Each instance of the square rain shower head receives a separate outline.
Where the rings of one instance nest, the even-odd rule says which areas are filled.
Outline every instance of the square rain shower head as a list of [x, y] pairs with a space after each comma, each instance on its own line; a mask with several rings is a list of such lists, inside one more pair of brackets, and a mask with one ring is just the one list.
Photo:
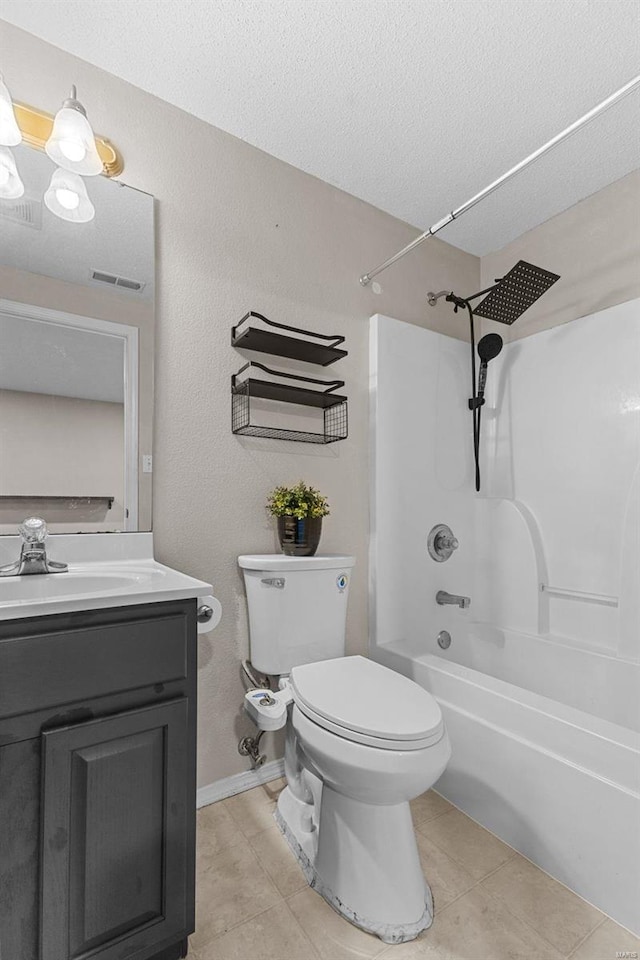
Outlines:
[[556, 274], [524, 261], [520, 260], [497, 284], [473, 311], [474, 315], [486, 318], [509, 325], [513, 323], [561, 277]]

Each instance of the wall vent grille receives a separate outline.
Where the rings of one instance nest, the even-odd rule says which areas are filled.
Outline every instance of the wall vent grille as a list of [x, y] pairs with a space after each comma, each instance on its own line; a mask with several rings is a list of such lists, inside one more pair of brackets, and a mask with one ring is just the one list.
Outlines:
[[140, 281], [115, 275], [97, 270], [91, 270], [91, 279], [95, 281], [104, 283], [135, 292], [139, 292], [143, 290], [145, 283]]
[[33, 229], [41, 230], [42, 226], [42, 201], [22, 197], [16, 200], [3, 200], [0, 204], [0, 217], [18, 224], [30, 227]]

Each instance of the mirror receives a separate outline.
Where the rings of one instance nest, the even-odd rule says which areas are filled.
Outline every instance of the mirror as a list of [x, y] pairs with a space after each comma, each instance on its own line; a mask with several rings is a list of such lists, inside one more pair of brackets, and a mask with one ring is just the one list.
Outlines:
[[83, 180], [96, 215], [88, 224], [62, 220], [47, 208], [43, 199], [55, 167], [46, 155], [21, 144], [13, 153], [26, 193], [18, 200], [0, 199], [0, 534], [16, 534], [18, 522], [30, 515], [42, 516], [53, 533], [144, 531], [151, 529], [154, 300], [154, 202], [151, 196], [99, 175]]

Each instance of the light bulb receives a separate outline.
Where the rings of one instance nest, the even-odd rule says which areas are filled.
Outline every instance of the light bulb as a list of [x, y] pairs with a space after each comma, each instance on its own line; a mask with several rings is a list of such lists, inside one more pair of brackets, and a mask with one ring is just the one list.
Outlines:
[[11, 150], [7, 146], [0, 145], [0, 200], [16, 199], [20, 198], [24, 193], [25, 189], [18, 172], [14, 157]]
[[22, 140], [22, 134], [18, 126], [10, 93], [4, 82], [0, 73], [0, 145], [9, 146], [17, 146]]
[[88, 195], [84, 180], [77, 174], [58, 168], [53, 173], [50, 184], [44, 196], [45, 205], [54, 214], [63, 220], [75, 223], [86, 223], [94, 219], [95, 210]]
[[56, 198], [61, 206], [66, 210], [72, 211], [78, 208], [80, 201], [78, 194], [71, 190], [64, 188], [59, 188], [55, 190]]
[[104, 166], [97, 150], [94, 134], [83, 106], [76, 98], [76, 91], [74, 86], [69, 97], [64, 103], [56, 115], [50, 136], [45, 146], [46, 153], [59, 167], [82, 176], [93, 176], [103, 172]]
[[67, 159], [74, 163], [78, 163], [83, 160], [86, 155], [86, 149], [82, 143], [68, 140], [64, 140], [60, 142], [60, 150]]

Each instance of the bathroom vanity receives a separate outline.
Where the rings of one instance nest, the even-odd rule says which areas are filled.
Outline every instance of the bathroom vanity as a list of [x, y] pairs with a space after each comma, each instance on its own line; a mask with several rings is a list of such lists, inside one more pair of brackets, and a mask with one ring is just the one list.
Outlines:
[[[58, 576], [11, 577], [0, 584], [0, 955], [14, 960], [71, 960], [78, 957], [106, 960], [175, 960], [187, 955], [187, 937], [194, 929], [194, 899], [197, 609], [210, 587], [146, 559], [119, 563], [75, 564]], [[37, 599], [14, 598], [19, 593], [40, 593]], [[78, 592], [84, 584], [91, 587], [84, 600]]]
[[[152, 521], [155, 242], [153, 197], [98, 175], [90, 184], [95, 221], [62, 224], [48, 210], [34, 232], [19, 218], [5, 218], [0, 238], [0, 266], [3, 282], [0, 304], [0, 721], [0, 960], [175, 960], [187, 954], [187, 938], [194, 928], [194, 865], [197, 631], [214, 624], [196, 624], [199, 603], [215, 609], [210, 587], [154, 561]], [[42, 196], [52, 175], [51, 159], [24, 143], [16, 147], [16, 159], [31, 195]], [[52, 535], [44, 544], [46, 529], [32, 517], [42, 517]]]

